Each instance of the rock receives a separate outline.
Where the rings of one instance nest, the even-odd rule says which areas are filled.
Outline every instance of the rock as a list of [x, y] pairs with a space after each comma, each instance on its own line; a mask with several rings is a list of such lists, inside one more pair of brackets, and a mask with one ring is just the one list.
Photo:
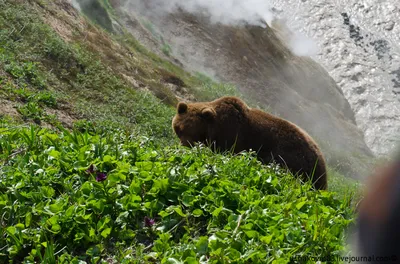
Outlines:
[[393, 30], [394, 26], [395, 26], [395, 22], [391, 21], [389, 21], [384, 27], [385, 30], [389, 31]]
[[[400, 60], [398, 56], [400, 49], [400, 27], [396, 26], [400, 19], [398, 15], [400, 10], [397, 0], [387, 0], [383, 1], [369, 0], [360, 1], [356, 0], [341, 1], [331, 0], [309, 0], [299, 5], [297, 0], [287, 0], [283, 1], [274, 1], [274, 7], [285, 11], [279, 15], [287, 19], [288, 27], [294, 31], [304, 32], [315, 40], [320, 48], [319, 53], [313, 58], [324, 67], [338, 84], [354, 111], [357, 124], [364, 133], [367, 145], [378, 155], [384, 156], [391, 152], [398, 143], [397, 137], [400, 130], [400, 107], [399, 103], [400, 95], [395, 88], [400, 86]], [[351, 69], [355, 62], [364, 69], [355, 76]], [[362, 87], [363, 93], [357, 87]]]

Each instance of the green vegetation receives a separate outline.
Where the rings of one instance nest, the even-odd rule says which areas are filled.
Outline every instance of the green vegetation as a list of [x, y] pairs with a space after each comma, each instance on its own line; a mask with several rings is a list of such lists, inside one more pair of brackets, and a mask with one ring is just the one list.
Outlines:
[[69, 44], [64, 41], [32, 11], [28, 4], [18, 4], [10, 2], [0, 2], [1, 13], [0, 22], [2, 29], [0, 33], [0, 65], [9, 76], [1, 81], [0, 97], [17, 102], [19, 111], [25, 119], [31, 119], [40, 124], [39, 120], [48, 119], [45, 108], [57, 108], [59, 99], [72, 107], [69, 114], [84, 118], [100, 124], [104, 123], [115, 126], [133, 127], [151, 136], [155, 135], [161, 138], [167, 135], [171, 136], [170, 121], [173, 114], [173, 109], [159, 102], [152, 94], [144, 92], [140, 93], [133, 90], [125, 80], [116, 74], [102, 62], [101, 58], [90, 51], [86, 43]]
[[162, 147], [145, 137], [131, 135], [122, 130], [55, 132], [33, 126], [27, 127], [3, 123], [0, 133], [0, 158], [1, 162], [0, 204], [2, 231], [0, 238], [0, 261], [4, 263], [13, 259], [30, 263], [52, 257], [60, 263], [76, 263], [80, 260], [96, 263], [104, 263], [108, 257], [120, 263], [151, 261], [170, 263], [180, 261], [195, 263], [201, 260], [217, 263], [275, 260], [285, 262], [296, 256], [322, 256], [337, 254], [342, 250], [345, 230], [352, 221], [353, 213], [349, 205], [351, 201], [334, 199], [334, 193], [309, 191], [310, 184], [303, 186], [274, 166], [263, 166], [249, 154], [235, 156], [214, 154], [207, 148], [198, 147], [192, 150], [170, 147]]
[[111, 10], [111, 7], [107, 0], [100, 1], [96, 0], [77, 0], [80, 6], [82, 12], [90, 19], [99, 25], [110, 32], [114, 31], [113, 30], [112, 21], [110, 16], [108, 10]]
[[344, 176], [337, 171], [329, 167], [328, 166], [329, 184], [329, 189], [334, 191], [337, 198], [341, 200], [352, 199], [352, 206], [356, 207], [358, 202], [362, 199], [364, 190], [364, 185], [357, 181], [353, 179]]
[[239, 96], [243, 97], [239, 91], [237, 90], [236, 86], [226, 83], [217, 83], [207, 76], [201, 73], [196, 73], [196, 76], [201, 82], [203, 84], [194, 90], [194, 94], [198, 97], [204, 98], [205, 101], [213, 100], [220, 97], [225, 96]]
[[143, 18], [141, 22], [143, 25], [153, 36], [154, 37], [159, 41], [161, 42], [162, 41], [162, 37], [157, 31], [153, 23], [152, 23], [148, 20]]
[[162, 47], [162, 51], [166, 56], [170, 56], [170, 55], [172, 51], [171, 47], [167, 44], [164, 44]]
[[[345, 249], [346, 230], [353, 221], [353, 209], [354, 193], [358, 186], [344, 187], [340, 176], [330, 177], [330, 188], [334, 192], [315, 192], [310, 190], [310, 184], [301, 185], [291, 176], [273, 166], [263, 166], [250, 154], [214, 154], [208, 148], [199, 147], [192, 149], [177, 147], [177, 141], [172, 133], [171, 122], [175, 110], [171, 106], [177, 101], [172, 92], [162, 81], [184, 87], [199, 100], [211, 100], [224, 95], [240, 95], [235, 87], [228, 84], [219, 84], [202, 74], [191, 75], [169, 61], [163, 60], [147, 50], [128, 34], [111, 36], [106, 32], [89, 23], [83, 33], [73, 26], [74, 32], [63, 38], [44, 22], [40, 12], [62, 17], [53, 1], [16, 2], [11, 0], [0, 0], [0, 99], [16, 108], [19, 117], [10, 117], [0, 109], [0, 263], [145, 263], [150, 262], [173, 263], [228, 263], [263, 262], [288, 263], [291, 257], [338, 255]], [[152, 92], [140, 91], [126, 77], [130, 77]], [[105, 0], [101, 4], [108, 13], [111, 8]], [[62, 116], [68, 116], [71, 120], [63, 120]]]

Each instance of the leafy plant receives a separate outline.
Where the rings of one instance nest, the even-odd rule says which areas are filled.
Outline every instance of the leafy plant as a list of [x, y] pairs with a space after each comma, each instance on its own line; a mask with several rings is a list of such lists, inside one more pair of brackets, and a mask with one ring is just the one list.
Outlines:
[[43, 113], [43, 111], [41, 107], [35, 102], [30, 102], [22, 106], [17, 109], [20, 114], [26, 119], [33, 119], [36, 123], [40, 124], [40, 121], [42, 117]]
[[7, 124], [1, 129], [0, 147], [3, 164], [0, 168], [1, 182], [0, 208], [2, 212], [3, 234], [0, 238], [0, 260], [4, 262], [17, 259], [28, 261], [45, 261], [66, 263], [76, 258], [97, 263], [111, 255], [118, 262], [131, 258], [141, 261], [165, 262], [170, 260], [191, 262], [208, 261], [212, 263], [246, 261], [257, 262], [266, 260], [287, 261], [294, 256], [323, 256], [337, 253], [344, 249], [345, 230], [353, 220], [353, 211], [349, 206], [350, 200], [337, 200], [333, 193], [309, 191], [311, 184], [301, 185], [291, 176], [274, 165], [264, 166], [250, 153], [233, 156], [212, 153], [210, 149], [199, 146], [193, 149], [160, 147], [143, 137], [130, 135], [121, 130], [73, 131], [54, 132], [36, 127], [15, 127]]
[[33, 62], [28, 62], [20, 64], [19, 64], [15, 62], [11, 62], [11, 63], [5, 65], [4, 69], [9, 73], [11, 74], [11, 76], [19, 80], [20, 81], [26, 81], [30, 83], [34, 86], [40, 89], [44, 89], [46, 87], [45, 82], [43, 78], [40, 74], [37, 69], [37, 64]]

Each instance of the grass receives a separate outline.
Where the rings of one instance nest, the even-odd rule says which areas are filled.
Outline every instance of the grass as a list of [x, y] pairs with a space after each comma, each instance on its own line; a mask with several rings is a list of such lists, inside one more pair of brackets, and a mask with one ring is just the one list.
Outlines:
[[[0, 3], [2, 16], [0, 17], [1, 33], [0, 64], [8, 74], [9, 78], [3, 81], [1, 88], [2, 96], [7, 99], [16, 101], [20, 104], [19, 111], [26, 119], [43, 120], [45, 115], [45, 108], [57, 108], [59, 100], [64, 101], [73, 108], [73, 113], [84, 119], [89, 119], [96, 123], [107, 123], [131, 128], [135, 126], [138, 130], [147, 131], [150, 136], [156, 135], [161, 138], [166, 134], [171, 135], [169, 124], [173, 114], [173, 109], [161, 103], [151, 93], [140, 93], [134, 90], [130, 86], [122, 77], [117, 75], [106, 65], [102, 61], [100, 57], [91, 52], [87, 44], [83, 42], [67, 43], [63, 40], [35, 14], [28, 4], [18, 5], [8, 1]], [[154, 116], [151, 123], [146, 121], [150, 116]], [[156, 116], [159, 122], [155, 121]]]
[[[145, 262], [178, 263], [231, 263], [260, 262], [288, 263], [293, 257], [339, 255], [346, 247], [346, 230], [354, 221], [353, 203], [358, 197], [358, 186], [330, 171], [330, 192], [310, 192], [310, 184], [300, 185], [294, 178], [273, 165], [263, 166], [250, 154], [237, 155], [212, 153], [209, 149], [200, 146], [193, 149], [178, 147], [171, 125], [176, 99], [172, 93], [159, 79], [170, 80], [186, 88], [199, 100], [211, 100], [224, 95], [240, 95], [234, 86], [215, 82], [203, 74], [191, 74], [148, 51], [128, 34], [111, 36], [106, 32], [89, 23], [87, 28], [88, 38], [82, 41], [84, 32], [75, 32], [71, 40], [66, 41], [44, 23], [38, 11], [30, 2], [0, 1], [0, 99], [13, 103], [21, 117], [20, 121], [0, 114], [0, 263], [141, 263]], [[152, 92], [138, 91], [121, 74], [130, 72], [121, 67], [121, 63], [139, 73], [131, 75]], [[74, 121], [66, 128], [58, 116], [52, 115], [54, 111], [69, 115]], [[40, 1], [50, 12], [57, 13], [53, 1]], [[118, 52], [124, 57], [120, 63], [112, 55]]]
[[332, 168], [328, 167], [328, 177], [329, 175], [328, 182], [329, 190], [333, 191], [338, 199], [342, 200], [351, 199], [352, 206], [357, 206], [358, 202], [363, 198], [364, 192], [364, 185], [357, 181], [353, 179], [344, 176], [340, 173]]

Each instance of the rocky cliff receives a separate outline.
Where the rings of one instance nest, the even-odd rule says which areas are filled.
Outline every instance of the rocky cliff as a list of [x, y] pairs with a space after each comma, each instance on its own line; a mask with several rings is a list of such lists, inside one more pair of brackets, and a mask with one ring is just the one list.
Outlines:
[[296, 32], [301, 32], [314, 40], [319, 48], [317, 53], [312, 57], [322, 65], [334, 79], [343, 92], [355, 114], [357, 124], [364, 133], [367, 145], [378, 155], [384, 156], [394, 150], [398, 143], [398, 135], [400, 131], [400, 106], [399, 102], [400, 80], [400, 11], [398, 1], [394, 0], [385, 0], [381, 1], [369, 0], [358, 1], [354, 0], [345, 1], [331, 0], [310, 0], [304, 1], [284, 0], [282, 1], [271, 1], [271, 6], [275, 8], [277, 16], [286, 20], [287, 25]]

